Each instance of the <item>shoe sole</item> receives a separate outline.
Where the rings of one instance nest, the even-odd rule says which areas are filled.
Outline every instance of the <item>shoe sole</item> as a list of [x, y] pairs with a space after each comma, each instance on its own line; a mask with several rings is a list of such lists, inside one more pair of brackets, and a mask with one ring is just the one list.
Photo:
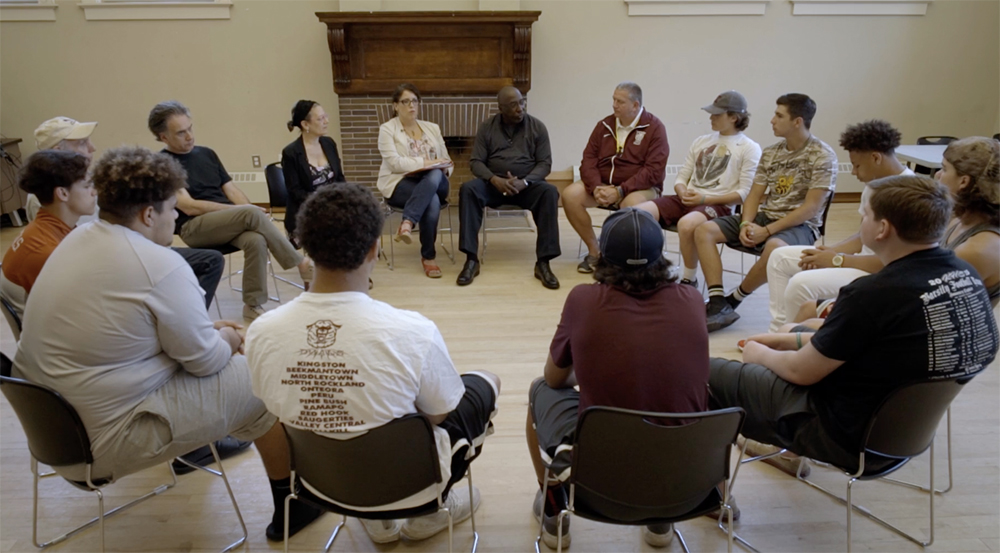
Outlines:
[[[430, 533], [422, 534], [412, 534], [407, 532], [407, 527], [404, 523], [400, 531], [400, 536], [411, 541], [419, 541], [427, 539], [443, 531], [447, 530], [447, 523], [442, 528]], [[467, 514], [460, 518], [455, 518], [452, 523], [453, 527], [471, 518], [473, 512], [478, 509], [479, 504], [474, 504], [468, 514]]]
[[362, 521], [362, 525], [372, 542], [379, 544], [386, 544], [393, 543], [399, 541], [400, 537], [400, 530], [396, 529], [391, 535], [387, 536], [376, 537], [369, 532], [367, 527]]
[[585, 274], [590, 274], [594, 272], [593, 266], [588, 269], [585, 269], [579, 266], [577, 268], [578, 273]]
[[731, 325], [740, 319], [740, 315], [734, 311], [735, 312], [730, 313], [725, 316], [717, 323], [709, 323], [707, 326], [708, 332], [713, 332], [727, 327]]
[[[557, 537], [553, 534], [548, 533], [543, 531], [542, 540], [545, 545], [554, 550], [558, 549], [558, 542]], [[568, 548], [571, 542], [571, 534], [567, 534], [563, 536], [563, 549]], [[534, 518], [537, 524], [542, 524], [541, 515], [540, 513], [535, 513], [533, 509]], [[568, 516], [564, 518], [564, 524], [567, 520]]]
[[408, 245], [412, 243], [412, 237], [409, 235], [398, 235], [398, 234], [393, 238], [397, 242], [401, 242]]

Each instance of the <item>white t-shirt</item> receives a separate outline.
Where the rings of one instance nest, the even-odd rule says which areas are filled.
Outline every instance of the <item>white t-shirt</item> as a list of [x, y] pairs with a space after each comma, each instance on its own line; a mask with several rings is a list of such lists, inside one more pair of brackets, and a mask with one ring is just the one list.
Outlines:
[[691, 189], [711, 197], [721, 196], [734, 192], [739, 192], [741, 198], [745, 199], [751, 187], [761, 155], [761, 146], [741, 132], [735, 135], [723, 136], [716, 132], [698, 137], [693, 141], [684, 164], [679, 172], [675, 183], [687, 186]]
[[[867, 184], [865, 184], [861, 195], [861, 199], [858, 210], [859, 215], [864, 216], [864, 207], [869, 201], [871, 196], [872, 190]], [[862, 250], [859, 255], [874, 256], [875, 254], [869, 247], [863, 244]], [[909, 168], [904, 168], [904, 171], [900, 173], [900, 176], [914, 175], [915, 173]]]
[[[348, 439], [416, 411], [431, 415], [446, 414], [455, 409], [465, 392], [464, 385], [450, 358], [446, 345], [435, 324], [418, 313], [398, 309], [358, 292], [319, 294], [306, 292], [282, 306], [259, 317], [247, 330], [246, 350], [254, 392], [283, 424], [337, 439]], [[434, 427], [444, 487], [450, 477], [451, 449], [450, 438], [444, 428]], [[396, 509], [420, 506], [438, 498], [438, 488], [433, 486], [393, 505], [378, 507]], [[373, 509], [344, 505], [357, 511]]]
[[204, 295], [191, 268], [180, 255], [123, 226], [97, 221], [72, 230], [46, 261], [28, 297], [15, 367], [27, 380], [51, 387], [63, 395], [77, 410], [87, 430], [95, 457], [104, 455], [129, 418], [129, 414], [149, 394], [183, 369], [197, 376], [209, 376], [225, 368], [233, 355], [230, 347], [215, 330], [205, 308]]

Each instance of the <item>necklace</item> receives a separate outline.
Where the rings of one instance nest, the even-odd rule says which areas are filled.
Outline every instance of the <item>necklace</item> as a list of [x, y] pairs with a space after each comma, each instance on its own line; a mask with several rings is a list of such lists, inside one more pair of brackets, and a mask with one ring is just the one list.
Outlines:
[[421, 128], [417, 126], [412, 130], [404, 127], [404, 132], [409, 136], [415, 140], [419, 139], [422, 135]]

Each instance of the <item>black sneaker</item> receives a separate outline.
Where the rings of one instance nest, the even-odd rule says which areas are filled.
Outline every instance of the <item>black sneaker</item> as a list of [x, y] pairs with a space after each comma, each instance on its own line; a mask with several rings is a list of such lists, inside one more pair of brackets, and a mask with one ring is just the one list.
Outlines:
[[589, 274], [594, 272], [594, 267], [599, 259], [594, 256], [588, 254], [580, 263], [577, 268], [578, 272], [585, 274]]
[[693, 287], [696, 289], [700, 288], [699, 287], [699, 282], [697, 278], [696, 278], [692, 280], [687, 279], [683, 279], [679, 282], [682, 284], [688, 285]]
[[708, 332], [713, 332], [729, 326], [736, 322], [741, 317], [728, 303], [723, 300], [724, 305], [713, 314], [711, 302], [709, 308], [709, 313], [707, 316], [707, 326]]

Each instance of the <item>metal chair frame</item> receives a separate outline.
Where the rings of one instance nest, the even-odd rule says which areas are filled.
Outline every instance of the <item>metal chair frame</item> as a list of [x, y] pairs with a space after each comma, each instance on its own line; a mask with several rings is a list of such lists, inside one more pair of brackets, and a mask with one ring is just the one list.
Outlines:
[[[733, 472], [728, 481], [724, 481], [719, 525], [727, 534], [727, 552], [731, 553], [736, 534], [733, 529], [733, 512], [730, 502], [732, 485], [742, 464], [742, 458], [746, 445], [740, 451], [740, 456]], [[691, 413], [683, 414], [642, 412], [617, 408], [601, 407], [592, 407], [587, 410], [602, 410], [635, 415], [650, 418], [700, 419], [707, 416], [716, 416], [727, 415], [726, 411], [738, 412], [740, 416], [739, 424], [736, 430], [736, 436], [741, 429], [744, 415], [742, 409], [734, 408], [702, 413]], [[571, 514], [588, 518], [575, 510], [576, 492], [576, 483], [571, 470], [569, 500], [566, 508], [557, 515], [557, 552], [562, 553], [563, 543], [562, 525], [565, 518]], [[544, 513], [539, 522], [539, 532], [534, 544], [536, 553], [541, 553], [540, 546], [544, 530]], [[682, 534], [674, 523], [672, 530], [679, 540], [684, 551], [691, 553]], [[543, 483], [542, 496], [546, 497], [549, 484], [554, 481], [547, 472]], [[702, 515], [676, 517], [673, 522], [679, 522]], [[722, 526], [722, 517], [727, 514], [728, 529]], [[581, 416], [578, 422], [577, 436], [585, 418]], [[576, 465], [576, 456], [574, 462], [574, 469]], [[599, 522], [608, 522], [603, 519]]]
[[[383, 197], [382, 201], [386, 216], [385, 233], [386, 237], [379, 252], [384, 256], [384, 243], [388, 242], [390, 249], [389, 256], [385, 257], [389, 269], [394, 271], [394, 242], [392, 234], [393, 225], [392, 220], [393, 214], [400, 213], [400, 220], [404, 209], [391, 206]], [[438, 234], [440, 239], [440, 245], [453, 264], [455, 263], [455, 252], [452, 213], [451, 204], [448, 203], [441, 206], [441, 210], [447, 210], [448, 223], [447, 227], [441, 227], [439, 222]], [[447, 230], [450, 240], [450, 249], [445, 246], [444, 239], [442, 233]], [[419, 232], [419, 225], [415, 225], [413, 229]]]
[[[524, 209], [517, 205], [503, 204], [494, 208], [488, 206], [484, 206], [483, 220], [481, 228], [481, 251], [479, 257], [481, 263], [485, 264], [485, 259], [487, 247], [487, 232], [517, 232], [521, 231], [536, 232], [536, 227], [530, 210]], [[516, 212], [521, 212], [525, 220], [525, 225], [511, 225], [489, 228], [489, 221], [491, 217], [495, 220], [501, 220], [506, 217], [505, 212], [509, 213]]]
[[[171, 482], [159, 486], [142, 496], [105, 512], [103, 488], [115, 482], [111, 479], [94, 482], [89, 452], [86, 467], [86, 481], [78, 482], [67, 479], [70, 484], [82, 490], [94, 492], [98, 499], [98, 515], [89, 521], [61, 535], [43, 542], [39, 542], [38, 533], [38, 512], [39, 498], [38, 483], [41, 478], [51, 476], [54, 472], [40, 473], [38, 469], [39, 462], [31, 452], [30, 467], [33, 477], [32, 542], [37, 548], [42, 549], [62, 542], [71, 537], [96, 524], [100, 528], [101, 552], [105, 551], [105, 519], [164, 492], [177, 484], [177, 477], [170, 462], [166, 463], [171, 473]], [[75, 409], [57, 392], [47, 387], [10, 376], [12, 365], [10, 359], [3, 355], [0, 382], [7, 396], [10, 392], [10, 386], [29, 386], [43, 391], [61, 402], [74, 421], [76, 432], [84, 441], [79, 445], [89, 450], [90, 444], [86, 431]], [[189, 466], [211, 473], [222, 478], [239, 521], [242, 532], [242, 536], [221, 551], [225, 553], [244, 543], [248, 536], [247, 529], [214, 443], [209, 443], [210, 448], [218, 466], [218, 471], [179, 459]], [[29, 451], [33, 442], [29, 435]], [[21, 415], [15, 407], [15, 414]]]

